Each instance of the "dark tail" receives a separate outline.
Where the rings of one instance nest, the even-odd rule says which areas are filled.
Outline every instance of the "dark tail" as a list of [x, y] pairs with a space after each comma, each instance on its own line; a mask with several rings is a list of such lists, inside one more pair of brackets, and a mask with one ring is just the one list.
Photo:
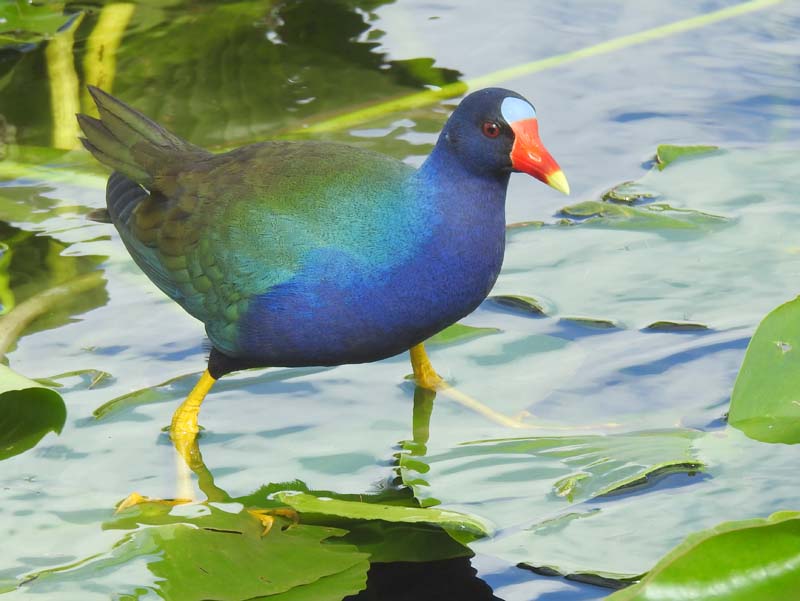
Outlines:
[[183, 151], [204, 152], [199, 148], [174, 135], [147, 117], [111, 95], [93, 86], [88, 86], [89, 91], [99, 111], [100, 120], [83, 114], [78, 114], [77, 119], [86, 138], [80, 138], [84, 146], [101, 162], [145, 186], [152, 183], [155, 170], [164, 167], [177, 152]]

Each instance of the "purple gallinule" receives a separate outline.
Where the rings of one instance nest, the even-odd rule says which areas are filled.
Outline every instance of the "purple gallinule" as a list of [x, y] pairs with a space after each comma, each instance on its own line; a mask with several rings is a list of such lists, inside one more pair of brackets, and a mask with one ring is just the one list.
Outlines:
[[424, 340], [472, 312], [488, 295], [498, 276], [504, 255], [506, 190], [511, 172], [525, 172], [563, 192], [570, 192], [564, 174], [540, 141], [534, 107], [517, 93], [496, 87], [467, 95], [446, 123], [432, 153], [419, 169], [387, 156], [341, 144], [317, 141], [268, 141], [215, 155], [174, 135], [123, 102], [96, 88], [90, 88], [101, 119], [79, 114], [83, 145], [102, 163], [113, 169], [106, 191], [107, 214], [136, 263], [161, 290], [204, 324], [212, 346], [207, 369], [172, 419], [171, 437], [185, 449], [195, 440], [200, 404], [217, 378], [237, 369], [270, 366], [325, 366], [376, 361], [409, 350], [415, 376], [420, 386], [434, 389], [442, 384], [423, 348]]

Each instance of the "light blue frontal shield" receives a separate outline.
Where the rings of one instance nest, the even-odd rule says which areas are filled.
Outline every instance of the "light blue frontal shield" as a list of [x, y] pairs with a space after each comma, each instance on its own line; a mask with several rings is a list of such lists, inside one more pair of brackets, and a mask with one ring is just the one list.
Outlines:
[[536, 118], [535, 108], [529, 103], [522, 99], [514, 97], [506, 97], [501, 104], [501, 114], [505, 121], [510, 124], [522, 120]]

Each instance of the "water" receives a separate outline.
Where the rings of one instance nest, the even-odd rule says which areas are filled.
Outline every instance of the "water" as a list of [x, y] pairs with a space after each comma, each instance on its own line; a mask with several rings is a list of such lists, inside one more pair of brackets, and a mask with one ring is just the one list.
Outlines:
[[[556, 466], [505, 464], [494, 456], [485, 468], [442, 459], [461, 442], [539, 434], [507, 430], [447, 399], [438, 397], [426, 445], [433, 493], [445, 506], [485, 517], [498, 531], [489, 539], [476, 543], [472, 565], [497, 596], [507, 601], [600, 599], [609, 591], [515, 568], [518, 561], [562, 570], [643, 571], [690, 532], [729, 520], [796, 508], [790, 483], [796, 462], [791, 446], [754, 444], [720, 422], [749, 337], [761, 318], [798, 291], [796, 161], [800, 119], [800, 9], [791, 1], [651, 41], [558, 64], [501, 82], [529, 97], [537, 107], [542, 139], [570, 179], [571, 199], [520, 175], [512, 178], [508, 197], [508, 222], [543, 221], [545, 226], [512, 230], [496, 294], [526, 294], [543, 301], [549, 315], [537, 319], [487, 303], [463, 322], [501, 332], [448, 346], [430, 346], [433, 363], [458, 388], [509, 416], [524, 410], [555, 428], [541, 435], [621, 434], [650, 429], [695, 428], [708, 433], [693, 449], [708, 466], [705, 477], [670, 475], [649, 488], [572, 504], [548, 492], [561, 475]], [[91, 71], [91, 36], [103, 16], [130, 14], [113, 68], [101, 60], [107, 83], [113, 71], [113, 92], [193, 142], [220, 150], [271, 136], [303, 137], [303, 126], [424, 88], [487, 75], [703, 14], [711, 15], [735, 2], [482, 2], [137, 3], [127, 6], [67, 3], [66, 12], [87, 11], [75, 30], [73, 54], [47, 79], [55, 43], [29, 41], [0, 50], [0, 110], [6, 161], [0, 161], [0, 235], [14, 249], [0, 273], [8, 273], [14, 303], [101, 266], [106, 283], [34, 324], [7, 358], [14, 371], [37, 378], [90, 369], [112, 375], [90, 388], [91, 375], [62, 377], [60, 390], [67, 407], [66, 425], [32, 449], [2, 462], [0, 575], [10, 579], [109, 552], [121, 532], [101, 529], [117, 501], [133, 490], [155, 497], [175, 496], [174, 452], [161, 429], [190, 388], [192, 377], [157, 390], [150, 402], [124, 408], [97, 422], [91, 412], [115, 397], [203, 369], [202, 327], [159, 293], [138, 270], [109, 226], [85, 220], [89, 210], [103, 205], [104, 172], [81, 151], [64, 154], [31, 148], [70, 145], [68, 121], [53, 118], [55, 80], [84, 83]], [[387, 485], [398, 441], [411, 439], [413, 386], [403, 379], [410, 370], [405, 356], [367, 365], [318, 370], [265, 370], [231, 375], [216, 386], [201, 414], [203, 458], [217, 485], [235, 498], [270, 482], [304, 481], [310, 488], [359, 494]], [[656, 225], [558, 225], [561, 207], [587, 200], [628, 179], [658, 195], [657, 201], [725, 217], [726, 222], [677, 231]], [[454, 100], [386, 115], [316, 136], [369, 147], [417, 164], [428, 153]], [[154, 582], [142, 559], [124, 568], [48, 585], [47, 599], [106, 599], [114, 592], [129, 592]], [[657, 144], [718, 144], [724, 151], [650, 172], [650, 161]], [[463, 582], [474, 598], [492, 598], [464, 563], [399, 578], [427, 582]], [[708, 331], [653, 332], [644, 329], [659, 320], [691, 321], [708, 325]], [[575, 316], [614, 321], [615, 329], [593, 329], [567, 319]], [[556, 519], [556, 533], [529, 537], [543, 521]], [[9, 598], [34, 596], [35, 586], [11, 591]], [[588, 517], [560, 523], [570, 513]]]

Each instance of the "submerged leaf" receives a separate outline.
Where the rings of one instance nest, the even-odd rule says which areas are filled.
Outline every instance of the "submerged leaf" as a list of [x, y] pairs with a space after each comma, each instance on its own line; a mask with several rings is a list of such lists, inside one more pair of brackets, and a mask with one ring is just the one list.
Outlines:
[[[667, 430], [604, 436], [592, 435], [568, 437], [535, 437], [480, 441], [465, 443], [447, 452], [425, 458], [410, 453], [401, 455], [401, 472], [404, 483], [412, 487], [420, 500], [430, 498], [432, 491], [438, 497], [453, 497], [463, 486], [463, 499], [470, 499], [469, 484], [476, 475], [473, 470], [479, 466], [482, 472], [490, 471], [492, 481], [513, 483], [515, 494], [524, 494], [524, 488], [536, 482], [549, 482], [550, 494], [573, 501], [611, 494], [623, 488], [644, 484], [656, 474], [675, 470], [693, 472], [704, 467], [694, 454], [691, 442], [702, 434], [692, 430]], [[502, 495], [503, 486], [498, 484], [495, 494]], [[424, 470], [425, 480], [416, 477]]]
[[759, 326], [749, 344], [733, 390], [728, 420], [731, 425], [741, 430], [750, 437], [765, 442], [796, 444], [800, 442], [800, 327], [800, 297], [777, 307], [766, 316]]
[[718, 146], [704, 145], [682, 146], [665, 144], [658, 146], [656, 154], [656, 160], [659, 170], [662, 170], [671, 163], [680, 158], [709, 153], [719, 150]]
[[64, 402], [58, 393], [16, 373], [4, 365], [0, 364], [0, 460], [14, 456], [34, 447], [48, 432], [60, 433], [66, 419], [66, 408]]
[[734, 522], [726, 522], [708, 530], [693, 534], [660, 561], [638, 584], [614, 594], [609, 599], [615, 601], [747, 601], [758, 599], [793, 599], [793, 591], [800, 591], [800, 512], [779, 512], [765, 519], [761, 518]]

